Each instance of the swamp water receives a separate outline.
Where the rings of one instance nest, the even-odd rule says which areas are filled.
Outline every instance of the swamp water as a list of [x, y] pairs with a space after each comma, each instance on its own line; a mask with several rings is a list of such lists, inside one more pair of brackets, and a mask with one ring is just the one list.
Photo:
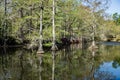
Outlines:
[[15, 49], [11, 48], [8, 49], [4, 48], [0, 48], [0, 80], [120, 80], [120, 45], [115, 45], [118, 43], [110, 43], [104, 42], [99, 45], [99, 50], [95, 52], [87, 50], [88, 49], [81, 49], [79, 44], [66, 47], [59, 51], [55, 52], [49, 51], [45, 51], [45, 53], [43, 54], [36, 54], [36, 51], [31, 52], [20, 48]]

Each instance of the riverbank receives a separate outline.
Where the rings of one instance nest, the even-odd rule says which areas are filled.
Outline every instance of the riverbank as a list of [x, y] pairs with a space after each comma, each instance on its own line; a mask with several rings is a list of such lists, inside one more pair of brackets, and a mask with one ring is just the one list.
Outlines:
[[[34, 49], [38, 48], [39, 44], [39, 40], [33, 40], [35, 41], [29, 40], [19, 41], [12, 37], [7, 37], [7, 39], [0, 38], [0, 47], [19, 47], [24, 46], [24, 48], [29, 49]], [[82, 40], [74, 39], [62, 38], [58, 40], [57, 39], [55, 43], [58, 48], [63, 47], [61, 46], [66, 46], [72, 44], [80, 43], [81, 41]], [[42, 41], [43, 47], [44, 48], [50, 48], [52, 45], [52, 40], [44, 40]]]

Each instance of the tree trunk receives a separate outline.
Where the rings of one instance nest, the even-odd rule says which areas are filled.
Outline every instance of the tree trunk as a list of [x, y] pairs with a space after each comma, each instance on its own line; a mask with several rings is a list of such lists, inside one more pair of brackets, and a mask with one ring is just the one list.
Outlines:
[[40, 25], [39, 36], [40, 34], [39, 41], [39, 48], [37, 52], [38, 53], [44, 53], [42, 45], [42, 39], [43, 41], [42, 32], [42, 25], [43, 13], [43, 7], [41, 3], [40, 7], [41, 5], [40, 10], [41, 8], [40, 15]]
[[7, 0], [5, 0], [4, 3], [4, 12], [5, 10], [4, 15], [5, 20], [4, 23], [3, 34], [4, 44], [2, 45], [6, 46], [6, 44], [7, 38], [6, 40], [7, 33], [6, 28], [7, 30], [7, 24], [6, 20], [7, 14]]
[[55, 38], [55, 0], [53, 0], [53, 10], [52, 21], [53, 31], [52, 29], [53, 37], [52, 46], [52, 50], [57, 50], [57, 47], [55, 43], [56, 39]]
[[[30, 18], [29, 27], [29, 39], [30, 37], [31, 29], [33, 25], [32, 22], [32, 18]], [[33, 10], [32, 12], [33, 5], [31, 5], [30, 8], [30, 16], [32, 16], [32, 14]]]
[[[23, 42], [25, 37], [24, 38], [23, 28], [23, 24], [21, 24], [20, 31], [19, 29], [20, 33], [21, 42]], [[19, 12], [20, 10], [20, 18], [23, 18], [24, 17], [23, 12], [23, 8], [20, 8]]]
[[92, 30], [93, 28], [93, 32], [92, 41], [92, 46], [95, 46], [95, 26], [93, 26]]

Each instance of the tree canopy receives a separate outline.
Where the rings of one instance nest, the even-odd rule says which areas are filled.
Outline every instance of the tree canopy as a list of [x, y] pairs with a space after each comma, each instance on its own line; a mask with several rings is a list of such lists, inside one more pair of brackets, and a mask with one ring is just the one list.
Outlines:
[[[93, 26], [95, 26], [94, 32], [95, 30], [95, 35], [98, 36], [102, 33], [108, 31], [112, 29], [112, 32], [115, 33], [116, 33], [113, 29], [116, 26], [120, 24], [120, 15], [116, 13], [112, 15], [114, 16], [113, 17], [112, 21], [108, 16], [106, 19], [106, 15], [105, 10], [108, 9], [109, 5], [109, 0], [66, 0], [56, 0], [55, 3], [55, 23], [56, 29], [55, 34], [56, 32], [56, 38], [58, 39], [62, 37], [68, 37], [68, 38], [72, 36], [76, 37], [80, 37], [82, 35], [91, 36], [93, 33]], [[40, 12], [41, 8], [43, 11], [43, 19], [42, 23], [43, 28], [42, 32], [43, 36], [43, 39], [51, 39], [52, 37], [52, 0], [26, 0], [28, 1], [22, 0], [1, 0], [0, 5], [0, 37], [11, 36], [13, 37], [20, 42], [22, 42], [25, 40], [30, 40], [38, 39], [39, 37], [40, 16], [41, 15]], [[111, 21], [116, 23], [112, 23], [114, 25], [111, 25]], [[118, 30], [117, 34], [119, 32]], [[42, 5], [41, 3], [42, 1]]]

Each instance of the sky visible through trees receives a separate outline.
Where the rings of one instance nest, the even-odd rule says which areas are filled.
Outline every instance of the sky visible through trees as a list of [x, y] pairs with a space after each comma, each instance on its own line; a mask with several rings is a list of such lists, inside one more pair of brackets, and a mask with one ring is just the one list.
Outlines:
[[110, 14], [119, 13], [120, 15], [120, 0], [111, 0], [110, 3], [110, 4], [109, 8], [106, 12]]

